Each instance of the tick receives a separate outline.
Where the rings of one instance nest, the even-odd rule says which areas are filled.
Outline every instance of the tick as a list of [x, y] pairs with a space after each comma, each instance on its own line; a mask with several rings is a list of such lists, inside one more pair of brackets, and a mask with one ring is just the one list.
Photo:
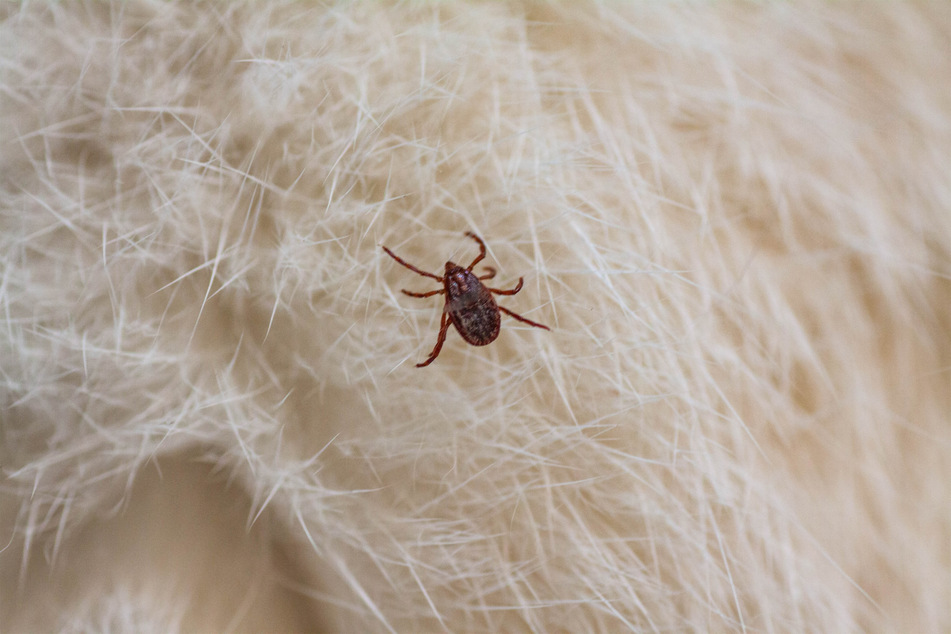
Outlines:
[[494, 341], [499, 336], [501, 320], [500, 311], [533, 327], [550, 330], [547, 326], [534, 322], [498, 305], [493, 295], [515, 295], [522, 289], [523, 278], [519, 278], [517, 285], [512, 290], [500, 290], [483, 285], [481, 281], [493, 278], [496, 273], [495, 269], [486, 266], [488, 273], [478, 277], [472, 272], [474, 267], [486, 257], [486, 245], [481, 238], [470, 232], [465, 233], [480, 246], [480, 253], [465, 269], [451, 261], [446, 262], [444, 277], [423, 271], [400, 258], [386, 247], [381, 245], [384, 251], [400, 264], [420, 275], [434, 279], [443, 284], [443, 288], [427, 292], [419, 293], [402, 289], [403, 293], [412, 297], [423, 298], [439, 295], [446, 295], [439, 333], [435, 346], [427, 360], [415, 366], [425, 367], [434, 361], [441, 351], [450, 323], [454, 326], [461, 337], [468, 343], [475, 346], [484, 346]]

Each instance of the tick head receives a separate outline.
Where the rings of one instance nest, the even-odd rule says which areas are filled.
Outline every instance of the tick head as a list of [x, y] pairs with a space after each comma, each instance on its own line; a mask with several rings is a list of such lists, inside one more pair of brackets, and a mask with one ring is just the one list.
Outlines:
[[478, 281], [472, 273], [450, 261], [445, 265], [445, 278], [447, 286], [447, 290], [450, 297], [461, 297], [473, 290]]

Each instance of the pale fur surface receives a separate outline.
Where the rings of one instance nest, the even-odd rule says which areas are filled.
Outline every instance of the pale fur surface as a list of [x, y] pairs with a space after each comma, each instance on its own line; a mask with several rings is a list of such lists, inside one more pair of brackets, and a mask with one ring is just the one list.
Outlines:
[[[139, 1], [5, 4], [2, 10], [0, 261], [0, 629], [7, 631], [590, 631], [937, 632], [951, 629], [951, 9], [948, 3], [636, 5], [440, 4], [173, 4]], [[498, 287], [526, 286], [502, 305], [553, 328], [549, 334], [504, 317], [500, 338], [488, 347], [469, 347], [453, 331], [435, 364], [416, 370], [435, 342], [441, 298], [413, 299], [398, 291], [437, 288], [384, 255], [381, 243], [430, 272], [476, 255], [467, 229], [485, 237]]]

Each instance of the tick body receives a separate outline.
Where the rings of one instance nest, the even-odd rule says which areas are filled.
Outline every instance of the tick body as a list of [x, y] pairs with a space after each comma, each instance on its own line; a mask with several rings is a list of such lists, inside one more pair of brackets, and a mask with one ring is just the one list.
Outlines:
[[493, 295], [514, 295], [521, 290], [524, 278], [519, 278], [518, 284], [512, 290], [501, 290], [485, 286], [482, 281], [494, 278], [495, 270], [486, 266], [488, 272], [481, 276], [474, 275], [473, 268], [486, 256], [486, 246], [482, 239], [470, 232], [465, 233], [480, 245], [480, 254], [465, 268], [450, 261], [446, 262], [444, 275], [440, 276], [423, 271], [401, 259], [386, 247], [382, 247], [387, 254], [402, 265], [420, 275], [435, 279], [443, 285], [441, 289], [420, 293], [402, 290], [405, 295], [421, 298], [444, 294], [445, 300], [437, 342], [428, 359], [416, 366], [423, 367], [433, 362], [442, 348], [450, 323], [467, 343], [476, 346], [484, 346], [495, 340], [499, 336], [502, 312], [534, 327], [550, 330], [547, 326], [534, 322], [498, 305]]

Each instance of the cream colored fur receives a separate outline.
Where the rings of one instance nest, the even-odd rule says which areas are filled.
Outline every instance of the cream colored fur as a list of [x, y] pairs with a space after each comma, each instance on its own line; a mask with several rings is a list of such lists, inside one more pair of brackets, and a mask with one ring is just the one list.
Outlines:
[[[175, 4], [135, 1], [3, 5], [0, 195], [0, 626], [4, 631], [590, 631], [937, 632], [951, 629], [951, 14], [948, 3], [631, 5], [527, 4]], [[523, 292], [501, 303], [552, 328], [550, 334], [505, 318], [499, 340], [485, 348], [468, 347], [453, 331], [435, 364], [416, 370], [434, 345], [442, 304], [400, 294], [436, 288], [385, 256], [381, 243], [430, 272], [476, 255], [467, 229], [485, 237], [500, 288], [525, 278]]]

